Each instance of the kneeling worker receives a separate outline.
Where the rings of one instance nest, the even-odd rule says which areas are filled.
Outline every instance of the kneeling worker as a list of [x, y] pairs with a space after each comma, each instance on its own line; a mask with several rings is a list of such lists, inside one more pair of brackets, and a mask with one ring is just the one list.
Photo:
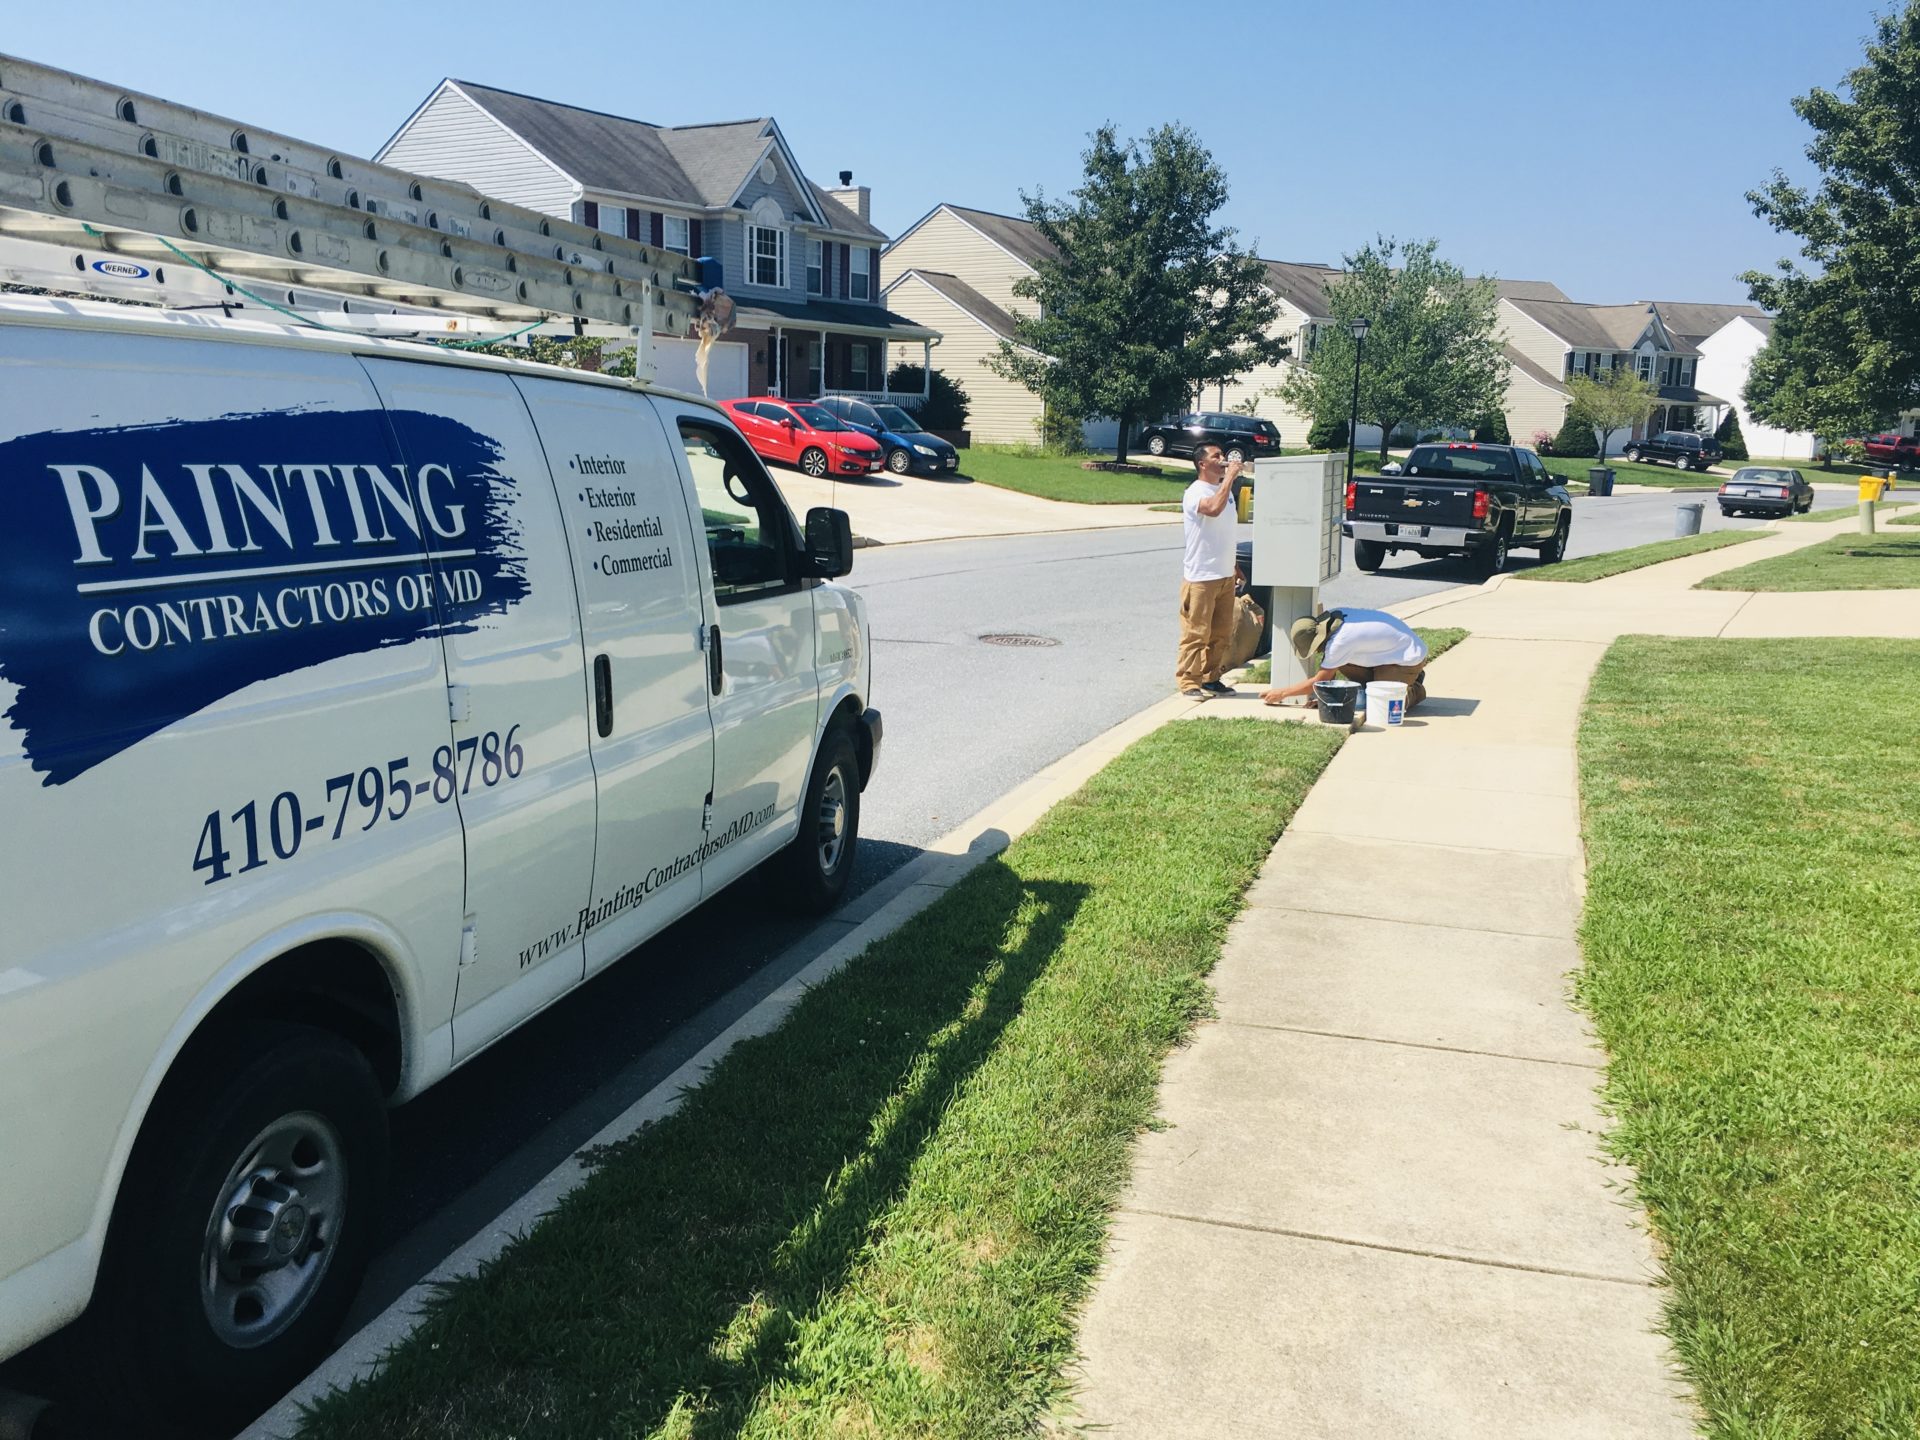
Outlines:
[[1321, 667], [1315, 675], [1294, 685], [1265, 690], [1260, 698], [1272, 706], [1297, 696], [1312, 697], [1314, 683], [1341, 676], [1357, 682], [1396, 681], [1407, 683], [1406, 709], [1410, 711], [1427, 696], [1423, 683], [1427, 647], [1415, 631], [1395, 616], [1382, 611], [1359, 609], [1335, 609], [1296, 621], [1288, 631], [1293, 650], [1303, 662], [1315, 651], [1321, 652]]

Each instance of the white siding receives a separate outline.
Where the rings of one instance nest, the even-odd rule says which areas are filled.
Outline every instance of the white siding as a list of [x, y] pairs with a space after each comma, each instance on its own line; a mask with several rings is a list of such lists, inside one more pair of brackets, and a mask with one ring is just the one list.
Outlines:
[[1025, 264], [943, 207], [911, 234], [885, 252], [882, 258], [882, 286], [889, 285], [913, 268], [954, 275], [1010, 314], [1031, 316], [1037, 313], [1035, 302], [1013, 295], [1014, 280], [1031, 273]]
[[[1040, 439], [1036, 424], [1043, 410], [1039, 399], [1023, 387], [986, 369], [984, 359], [997, 352], [998, 336], [917, 277], [910, 277], [886, 294], [888, 307], [918, 324], [940, 331], [944, 338], [932, 351], [933, 367], [958, 382], [970, 398], [969, 429], [973, 441], [992, 444], [1034, 444]], [[889, 364], [921, 364], [922, 352], [919, 343], [893, 344]]]
[[1750, 456], [1810, 459], [1815, 455], [1815, 436], [1804, 432], [1788, 432], [1752, 420], [1743, 395], [1753, 358], [1767, 343], [1758, 328], [1737, 317], [1701, 343], [1697, 374], [1697, 388], [1731, 402], [1739, 416], [1742, 434]]
[[564, 219], [571, 219], [580, 187], [451, 85], [446, 83], [376, 157], [382, 163], [427, 175], [465, 182], [484, 194]]

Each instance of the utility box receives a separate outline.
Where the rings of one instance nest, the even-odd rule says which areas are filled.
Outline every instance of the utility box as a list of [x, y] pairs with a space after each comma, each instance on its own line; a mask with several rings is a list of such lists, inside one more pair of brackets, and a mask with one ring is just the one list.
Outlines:
[[1275, 686], [1307, 678], [1313, 672], [1294, 655], [1284, 638], [1293, 622], [1318, 613], [1320, 585], [1340, 574], [1344, 504], [1344, 455], [1328, 453], [1261, 460], [1253, 513], [1252, 586], [1265, 592], [1267, 613], [1274, 638], [1271, 674]]
[[1253, 508], [1253, 585], [1314, 589], [1339, 574], [1341, 567], [1341, 525], [1344, 513], [1344, 456], [1330, 453], [1262, 459], [1259, 464], [1257, 500]]

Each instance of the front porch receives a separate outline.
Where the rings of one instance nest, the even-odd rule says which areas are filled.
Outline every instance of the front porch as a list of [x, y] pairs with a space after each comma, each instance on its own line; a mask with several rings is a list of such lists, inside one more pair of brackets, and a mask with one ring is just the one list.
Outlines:
[[[790, 399], [814, 399], [826, 394], [849, 395], [916, 408], [926, 398], [930, 381], [932, 348], [941, 334], [874, 306], [843, 304], [796, 304], [756, 301], [743, 305], [727, 338], [746, 341], [751, 349], [750, 392]], [[923, 378], [920, 389], [902, 394], [888, 385], [888, 347], [917, 343], [921, 349]]]

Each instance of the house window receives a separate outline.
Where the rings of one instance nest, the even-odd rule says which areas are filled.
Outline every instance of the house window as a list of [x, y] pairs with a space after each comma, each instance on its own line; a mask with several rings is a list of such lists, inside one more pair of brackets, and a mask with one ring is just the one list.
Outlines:
[[1300, 359], [1307, 360], [1312, 358], [1317, 349], [1320, 327], [1316, 324], [1309, 324], [1302, 327], [1298, 333]]
[[747, 249], [749, 281], [755, 285], [773, 288], [786, 288], [786, 234], [784, 230], [749, 224], [747, 228]]
[[857, 390], [869, 389], [869, 347], [864, 343], [855, 343], [850, 347], [849, 364], [850, 369], [849, 388]]
[[1569, 349], [1565, 356], [1564, 375], [1569, 378], [1575, 373], [1577, 354]]
[[819, 395], [824, 388], [823, 379], [823, 348], [821, 340], [808, 341], [808, 375], [809, 395]]
[[663, 217], [663, 248], [669, 251], [686, 255], [690, 255], [690, 223], [687, 218], [668, 215]]
[[807, 269], [806, 286], [808, 294], [817, 295], [822, 294], [823, 274], [823, 242], [817, 239], [808, 239], [807, 244]]
[[[870, 272], [861, 265], [853, 265], [849, 271], [850, 298], [858, 300], [867, 300], [870, 296]], [[862, 259], [864, 262], [865, 256], [863, 251]]]
[[1638, 378], [1644, 382], [1651, 382], [1653, 365], [1653, 357], [1648, 354], [1641, 354], [1638, 358]]
[[602, 204], [598, 207], [597, 227], [601, 232], [623, 238], [628, 235], [627, 208]]

